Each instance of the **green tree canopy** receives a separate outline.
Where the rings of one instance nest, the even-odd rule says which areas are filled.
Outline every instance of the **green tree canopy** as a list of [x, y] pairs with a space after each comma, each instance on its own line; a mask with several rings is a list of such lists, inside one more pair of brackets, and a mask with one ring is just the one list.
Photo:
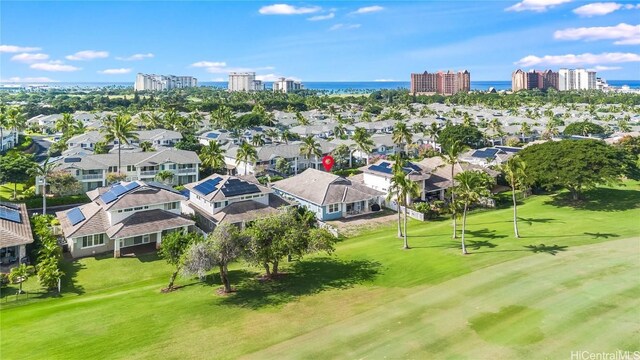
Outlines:
[[567, 136], [576, 135], [583, 136], [594, 135], [605, 134], [605, 129], [601, 126], [592, 122], [588, 121], [581, 122], [575, 122], [568, 125], [563, 131], [563, 135]]
[[460, 125], [454, 125], [452, 126], [448, 126], [441, 130], [438, 136], [439, 141], [443, 148], [449, 148], [457, 141], [464, 145], [474, 148], [482, 147], [483, 143], [483, 134], [475, 127]]

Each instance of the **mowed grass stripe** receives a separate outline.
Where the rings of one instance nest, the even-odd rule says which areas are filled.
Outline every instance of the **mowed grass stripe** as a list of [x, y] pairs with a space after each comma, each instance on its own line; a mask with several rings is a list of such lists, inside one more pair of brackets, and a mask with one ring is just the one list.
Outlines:
[[[594, 280], [586, 279], [584, 285], [560, 292], [557, 298], [545, 297], [544, 293], [551, 294], [578, 269], [585, 266], [582, 257], [566, 253], [555, 257], [542, 254], [496, 265], [417, 292], [373, 310], [335, 324], [322, 328], [248, 356], [248, 358], [335, 358], [344, 356], [349, 358], [412, 357], [443, 355], [438, 351], [432, 353], [427, 346], [415, 352], [419, 344], [446, 341], [452, 345], [443, 350], [446, 354], [472, 358], [485, 358], [489, 356], [530, 356], [537, 358], [546, 352], [547, 338], [564, 335], [565, 341], [557, 341], [558, 346], [548, 354], [554, 358], [576, 346], [588, 344], [596, 333], [602, 332], [602, 322], [616, 322], [618, 318], [603, 320], [596, 316], [590, 320], [582, 316], [572, 316], [598, 304], [605, 299], [637, 288], [637, 275], [640, 270], [637, 252], [640, 241], [635, 238], [573, 248], [572, 253], [590, 253], [590, 268], [605, 271], [612, 263], [629, 265], [624, 272], [611, 273]], [[640, 323], [631, 321], [632, 331], [625, 327], [607, 326], [607, 338], [628, 341], [638, 330]], [[615, 305], [621, 315], [633, 318], [639, 315], [638, 301], [627, 296]], [[477, 282], [491, 283], [492, 290], [477, 296], [463, 295], [463, 290]], [[522, 272], [522, 279], [527, 279], [527, 286], [516, 280], [504, 281], [503, 273], [533, 268], [537, 271]], [[470, 324], [474, 318], [483, 315], [496, 320], [473, 330]], [[442, 303], [444, 298], [459, 304], [455, 309], [434, 310], [433, 303]], [[452, 335], [464, 333], [464, 340], [459, 343], [450, 341]], [[567, 331], [561, 319], [568, 319], [573, 330]], [[519, 338], [528, 339], [532, 344], [516, 344]], [[458, 300], [467, 296], [471, 299], [467, 302]], [[433, 325], [421, 327], [420, 322]], [[616, 349], [604, 348], [599, 351], [608, 351]]]

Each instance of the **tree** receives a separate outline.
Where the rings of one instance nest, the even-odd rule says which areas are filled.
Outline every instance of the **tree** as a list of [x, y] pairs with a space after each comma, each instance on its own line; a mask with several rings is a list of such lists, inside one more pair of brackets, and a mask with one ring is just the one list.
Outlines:
[[305, 156], [309, 160], [311, 156], [315, 156], [317, 163], [318, 157], [322, 156], [322, 149], [318, 141], [311, 136], [304, 137], [300, 149], [300, 154]]
[[365, 164], [368, 164], [368, 157], [372, 150], [375, 145], [371, 137], [371, 133], [370, 135], [365, 128], [360, 127], [356, 127], [352, 139], [355, 143], [357, 148], [361, 153], [365, 154], [366, 158]]
[[323, 251], [329, 253], [333, 252], [336, 239], [325, 229], [312, 228], [298, 218], [295, 208], [287, 210], [272, 216], [256, 220], [244, 231], [248, 237], [247, 252], [246, 256], [248, 261], [253, 264], [263, 266], [266, 272], [266, 277], [271, 278], [278, 275], [280, 261], [286, 256], [294, 256], [299, 258], [308, 253]]
[[309, 120], [304, 117], [300, 112], [296, 112], [295, 115], [297, 121], [299, 126], [309, 125]]
[[50, 162], [50, 158], [47, 158], [43, 163], [39, 164], [36, 163], [30, 170], [29, 175], [36, 177], [41, 177], [43, 181], [42, 186], [43, 210], [42, 214], [46, 216], [46, 191], [47, 181], [49, 177], [53, 172], [60, 164], [58, 163], [54, 163]]
[[[37, 276], [40, 283], [42, 287], [48, 290], [54, 289], [58, 284], [59, 281], [64, 274], [61, 270], [59, 266], [59, 256], [51, 256], [43, 259], [38, 263], [37, 268]], [[56, 243], [55, 245], [59, 250], [59, 247]]]
[[443, 149], [451, 147], [453, 143], [458, 142], [469, 147], [476, 148], [482, 145], [483, 137], [482, 133], [475, 127], [471, 127], [460, 125], [451, 125], [453, 126], [448, 126], [441, 130], [438, 137]]
[[397, 226], [397, 237], [402, 239], [403, 235], [401, 224], [401, 203], [400, 199], [401, 195], [401, 184], [403, 180], [403, 177], [398, 175], [399, 174], [394, 173], [393, 177], [391, 178], [391, 182], [389, 187], [387, 196], [386, 201], [392, 201], [395, 199], [397, 206], [397, 213], [398, 217]]
[[95, 143], [94, 150], [94, 154], [104, 154], [108, 153], [107, 143], [103, 141], [99, 141]]
[[54, 127], [56, 131], [60, 132], [65, 135], [68, 134], [70, 129], [72, 128], [75, 121], [72, 115], [68, 113], [63, 113], [61, 118], [56, 121]]
[[215, 111], [211, 113], [210, 121], [211, 125], [214, 129], [226, 129], [232, 126], [233, 113], [230, 108], [224, 105], [220, 105]]
[[259, 133], [255, 133], [257, 134], [254, 134], [251, 140], [252, 145], [256, 147], [260, 147], [264, 145], [265, 143], [264, 135]]
[[169, 170], [161, 170], [156, 174], [155, 178], [161, 182], [164, 183], [168, 181], [169, 183], [174, 177], [174, 173]]
[[287, 159], [281, 157], [276, 160], [275, 169], [277, 171], [281, 174], [286, 175], [290, 173], [291, 169], [291, 165]]
[[232, 290], [228, 274], [228, 265], [242, 256], [246, 245], [247, 238], [242, 234], [237, 226], [228, 223], [224, 223], [217, 226], [204, 242], [193, 243], [185, 254], [184, 268], [183, 272], [192, 275], [197, 275], [202, 278], [209, 271], [214, 267], [218, 265], [221, 281], [224, 287], [224, 292], [229, 294]]
[[105, 119], [104, 126], [101, 130], [105, 135], [105, 141], [110, 142], [116, 140], [118, 141], [118, 171], [122, 173], [121, 166], [121, 149], [123, 144], [129, 145], [131, 140], [138, 140], [138, 135], [135, 131], [136, 127], [130, 116], [124, 113], [108, 120]]
[[334, 134], [336, 137], [337, 138], [341, 139], [345, 137], [346, 137], [346, 129], [343, 124], [339, 124], [334, 127]]
[[20, 264], [19, 266], [15, 267], [11, 270], [9, 274], [9, 278], [11, 282], [19, 284], [19, 288], [18, 293], [22, 293], [22, 283], [28, 280], [29, 276], [33, 274], [34, 268], [25, 264]]
[[489, 188], [493, 181], [493, 179], [487, 174], [483, 172], [471, 170], [467, 170], [456, 175], [457, 184], [453, 191], [457, 193], [458, 198], [463, 204], [462, 231], [461, 242], [463, 255], [467, 253], [465, 245], [466, 218], [469, 206], [479, 201], [482, 197], [486, 197], [490, 195], [490, 191]]
[[106, 181], [108, 185], [121, 181], [125, 180], [126, 178], [126, 174], [114, 172], [113, 172], [106, 174]]
[[512, 190], [513, 212], [514, 236], [519, 239], [519, 234], [517, 220], [517, 203], [515, 194], [517, 189], [521, 189], [525, 186], [526, 172], [526, 164], [517, 154], [509, 159], [503, 164], [501, 169], [504, 175]]
[[582, 122], [575, 122], [570, 124], [566, 126], [563, 132], [563, 135], [568, 136], [575, 135], [586, 136], [594, 134], [605, 134], [605, 129], [601, 126], [592, 122], [588, 121], [584, 121]]
[[[412, 139], [413, 135], [410, 130], [404, 122], [399, 121], [395, 125], [393, 129], [392, 136], [392, 141], [398, 146], [402, 148], [406, 151], [406, 146], [412, 143]], [[399, 146], [402, 144], [403, 146]]]
[[155, 151], [155, 150], [152, 143], [148, 141], [144, 141], [140, 143], [140, 148], [141, 148], [143, 152], [150, 152]]
[[209, 141], [209, 145], [202, 147], [200, 152], [199, 157], [202, 162], [202, 165], [215, 171], [217, 169], [223, 169], [226, 165], [224, 158], [225, 149], [223, 149], [217, 141]]
[[620, 149], [616, 148], [598, 140], [584, 139], [586, 140], [565, 140], [532, 145], [522, 150], [519, 155], [526, 163], [530, 183], [549, 189], [556, 187], [563, 187], [569, 190], [573, 200], [578, 200], [582, 191], [586, 189], [594, 188], [599, 184], [616, 183], [624, 176], [635, 179], [639, 177], [637, 173], [638, 169], [636, 163]]
[[405, 173], [402, 169], [395, 172], [392, 180], [392, 184], [395, 180], [399, 189], [398, 194], [398, 205], [402, 204], [404, 207], [404, 249], [409, 249], [408, 239], [407, 232], [407, 222], [408, 214], [407, 216], [408, 207], [410, 200], [415, 197], [419, 195], [420, 191], [418, 184], [410, 179], [407, 173]]
[[6, 111], [7, 107], [4, 105], [0, 105], [0, 153], [4, 153], [4, 128], [8, 128], [9, 124], [8, 124]]
[[19, 108], [15, 107], [10, 107], [6, 112], [6, 119], [7, 125], [13, 129], [14, 135], [14, 144], [18, 144], [18, 131], [24, 128], [26, 124], [25, 114], [21, 112]]
[[241, 162], [245, 162], [244, 169], [244, 175], [248, 174], [247, 173], [247, 168], [250, 163], [254, 164], [258, 161], [258, 157], [257, 150], [250, 144], [244, 141], [239, 147], [236, 154], [236, 166], [238, 166]]
[[62, 170], [52, 172], [49, 176], [48, 182], [50, 186], [51, 194], [62, 196], [79, 193], [82, 189], [80, 182], [75, 178], [77, 177], [66, 171]]
[[[451, 166], [451, 183], [450, 187], [452, 188], [455, 187], [455, 179], [454, 174], [455, 168], [459, 163], [459, 158], [462, 153], [467, 149], [460, 141], [456, 141], [446, 148], [443, 148], [445, 152], [440, 155], [445, 164]], [[457, 220], [456, 216], [457, 214], [455, 206], [452, 206], [453, 230], [453, 238], [457, 238]], [[455, 204], [455, 192], [451, 190], [451, 204]]]
[[161, 246], [158, 252], [160, 257], [165, 259], [168, 263], [174, 267], [174, 271], [171, 276], [169, 283], [166, 289], [168, 291], [174, 290], [174, 282], [182, 266], [182, 256], [192, 243], [201, 242], [202, 236], [196, 233], [185, 233], [181, 231], [175, 231], [163, 236]]
[[351, 161], [351, 156], [352, 150], [345, 144], [340, 144], [332, 151], [332, 155], [335, 161], [336, 166], [341, 169], [346, 167], [350, 165]]
[[29, 178], [29, 172], [35, 164], [32, 155], [13, 151], [6, 155], [0, 157], [0, 181], [7, 182], [11, 182], [14, 184], [13, 199], [17, 199], [17, 183], [21, 183], [26, 182]]

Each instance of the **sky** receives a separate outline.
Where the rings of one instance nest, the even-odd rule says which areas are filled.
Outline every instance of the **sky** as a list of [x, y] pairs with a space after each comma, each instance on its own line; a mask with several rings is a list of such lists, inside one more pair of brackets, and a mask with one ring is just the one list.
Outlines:
[[469, 69], [472, 81], [509, 80], [514, 69], [558, 69], [562, 67], [595, 69], [604, 79], [640, 80], [640, 2], [607, 2], [567, 0], [478, 1], [313, 1], [301, 2], [265, 1], [62, 1], [2, 1], [0, 5], [0, 82], [133, 82], [137, 72], [194, 76], [201, 82], [226, 80], [230, 71], [255, 71], [259, 79], [269, 81], [281, 76], [303, 81], [409, 81], [411, 72]]

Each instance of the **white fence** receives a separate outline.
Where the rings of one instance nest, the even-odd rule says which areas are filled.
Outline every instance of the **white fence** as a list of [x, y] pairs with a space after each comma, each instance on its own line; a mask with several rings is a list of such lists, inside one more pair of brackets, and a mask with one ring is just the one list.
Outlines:
[[[424, 221], [426, 216], [422, 213], [409, 208], [407, 210], [407, 215], [412, 218], [417, 220]], [[397, 211], [398, 207], [397, 208], [398, 205], [396, 201], [392, 201], [390, 202], [385, 204], [386, 207], [391, 209], [395, 211]], [[404, 215], [404, 206], [400, 206], [400, 210]]]

